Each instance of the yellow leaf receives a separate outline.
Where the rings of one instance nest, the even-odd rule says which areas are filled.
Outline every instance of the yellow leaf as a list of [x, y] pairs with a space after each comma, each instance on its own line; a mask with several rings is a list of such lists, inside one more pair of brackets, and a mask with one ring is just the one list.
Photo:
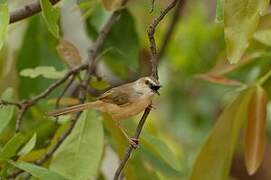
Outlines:
[[224, 11], [224, 22], [225, 26], [224, 30], [226, 46], [227, 54], [228, 59], [230, 63], [238, 63], [246, 49], [249, 45], [249, 41], [256, 29], [259, 21], [260, 15], [265, 10], [269, 3], [266, 3], [267, 0], [225, 0]]
[[227, 78], [225, 76], [221, 75], [204, 74], [203, 74], [198, 74], [196, 77], [210, 82], [218, 84], [233, 86], [239, 86], [243, 84], [239, 81]]
[[190, 175], [190, 180], [223, 180], [228, 179], [228, 175], [231, 161], [234, 151], [237, 138], [239, 134], [241, 128], [245, 121], [249, 101], [251, 97], [252, 91], [251, 89], [245, 91], [228, 106], [223, 112], [220, 116], [215, 126], [209, 135], [207, 139], [201, 149], [197, 157], [193, 167], [191, 177]]
[[248, 111], [248, 118], [245, 136], [245, 162], [246, 168], [249, 174], [251, 175], [255, 173], [259, 167], [262, 161], [266, 142], [266, 123], [267, 103], [268, 101], [266, 92], [265, 91], [262, 87], [256, 87], [249, 104]]
[[0, 1], [0, 23], [1, 21], [0, 26], [0, 49], [2, 48], [5, 37], [8, 31], [9, 17], [9, 11], [7, 2], [6, 0], [4, 1]]
[[103, 6], [104, 6], [106, 10], [111, 11], [113, 11], [119, 9], [121, 6], [122, 1], [120, 0], [102, 0]]

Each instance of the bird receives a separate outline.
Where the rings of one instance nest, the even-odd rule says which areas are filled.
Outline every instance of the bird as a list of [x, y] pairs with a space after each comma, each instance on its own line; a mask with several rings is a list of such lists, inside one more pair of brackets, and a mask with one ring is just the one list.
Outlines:
[[129, 143], [132, 147], [136, 148], [138, 144], [138, 139], [129, 137], [129, 136], [120, 123], [121, 120], [131, 117], [138, 114], [148, 107], [152, 107], [152, 99], [155, 94], [160, 95], [159, 90], [161, 86], [158, 80], [150, 76], [145, 76], [147, 77], [142, 77], [133, 82], [124, 84], [110, 89], [94, 100], [94, 101], [76, 105], [60, 109], [55, 110], [47, 113], [47, 115], [55, 117], [68, 114], [70, 113], [74, 113], [88, 109], [94, 109], [109, 114], [116, 123], [117, 127], [120, 129], [123, 134], [127, 139]]

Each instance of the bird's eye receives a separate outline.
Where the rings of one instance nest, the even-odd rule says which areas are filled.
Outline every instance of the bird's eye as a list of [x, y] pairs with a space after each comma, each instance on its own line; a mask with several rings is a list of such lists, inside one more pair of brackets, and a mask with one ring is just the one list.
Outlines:
[[147, 80], [145, 80], [145, 84], [148, 85], [149, 83], [149, 81]]

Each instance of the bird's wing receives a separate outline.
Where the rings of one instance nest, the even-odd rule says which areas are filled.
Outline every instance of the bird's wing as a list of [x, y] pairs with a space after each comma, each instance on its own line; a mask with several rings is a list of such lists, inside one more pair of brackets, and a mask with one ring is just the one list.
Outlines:
[[127, 93], [127, 89], [125, 89], [125, 91], [120, 88], [113, 88], [107, 91], [99, 97], [98, 96], [98, 100], [100, 100], [107, 103], [115, 104], [119, 106], [123, 106], [127, 105], [131, 103], [131, 100], [129, 94]]

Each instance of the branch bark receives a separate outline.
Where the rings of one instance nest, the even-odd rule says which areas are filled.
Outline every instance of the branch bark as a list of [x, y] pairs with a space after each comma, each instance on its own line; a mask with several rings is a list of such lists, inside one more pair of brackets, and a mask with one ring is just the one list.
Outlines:
[[162, 11], [161, 12], [159, 16], [155, 18], [149, 26], [148, 31], [148, 35], [150, 43], [150, 49], [152, 57], [151, 58], [152, 69], [151, 74], [154, 78], [159, 79], [158, 74], [158, 62], [157, 49], [155, 40], [154, 36], [155, 32], [157, 26], [169, 11], [177, 4], [178, 0], [174, 0]]
[[14, 102], [3, 100], [0, 99], [0, 107], [3, 106], [8, 106], [6, 105], [15, 106], [20, 109], [21, 108], [21, 104], [17, 102]]
[[[40, 12], [41, 11], [41, 7], [39, 1], [37, 0], [37, 1], [27, 4], [23, 7], [13, 11], [10, 15], [10, 24], [11, 24], [24, 19], [34, 15]], [[61, 0], [50, 0], [50, 1], [53, 5], [59, 2]]]
[[[148, 35], [150, 44], [151, 58], [151, 63], [152, 67], [151, 76], [152, 76], [158, 80], [158, 61], [157, 50], [154, 36], [157, 25], [162, 21], [165, 16], [171, 9], [175, 7], [178, 2], [178, 0], [174, 0], [162, 11], [161, 11], [160, 15], [153, 20], [149, 27], [148, 31]], [[131, 145], [126, 149], [126, 150], [125, 154], [118, 167], [116, 171], [114, 176], [114, 180], [118, 180], [130, 157], [134, 149]], [[137, 126], [134, 138], [138, 139], [139, 138], [144, 125], [149, 114], [151, 110], [151, 107], [147, 107], [149, 108], [146, 108], [141, 119], [140, 120], [138, 125]]]

